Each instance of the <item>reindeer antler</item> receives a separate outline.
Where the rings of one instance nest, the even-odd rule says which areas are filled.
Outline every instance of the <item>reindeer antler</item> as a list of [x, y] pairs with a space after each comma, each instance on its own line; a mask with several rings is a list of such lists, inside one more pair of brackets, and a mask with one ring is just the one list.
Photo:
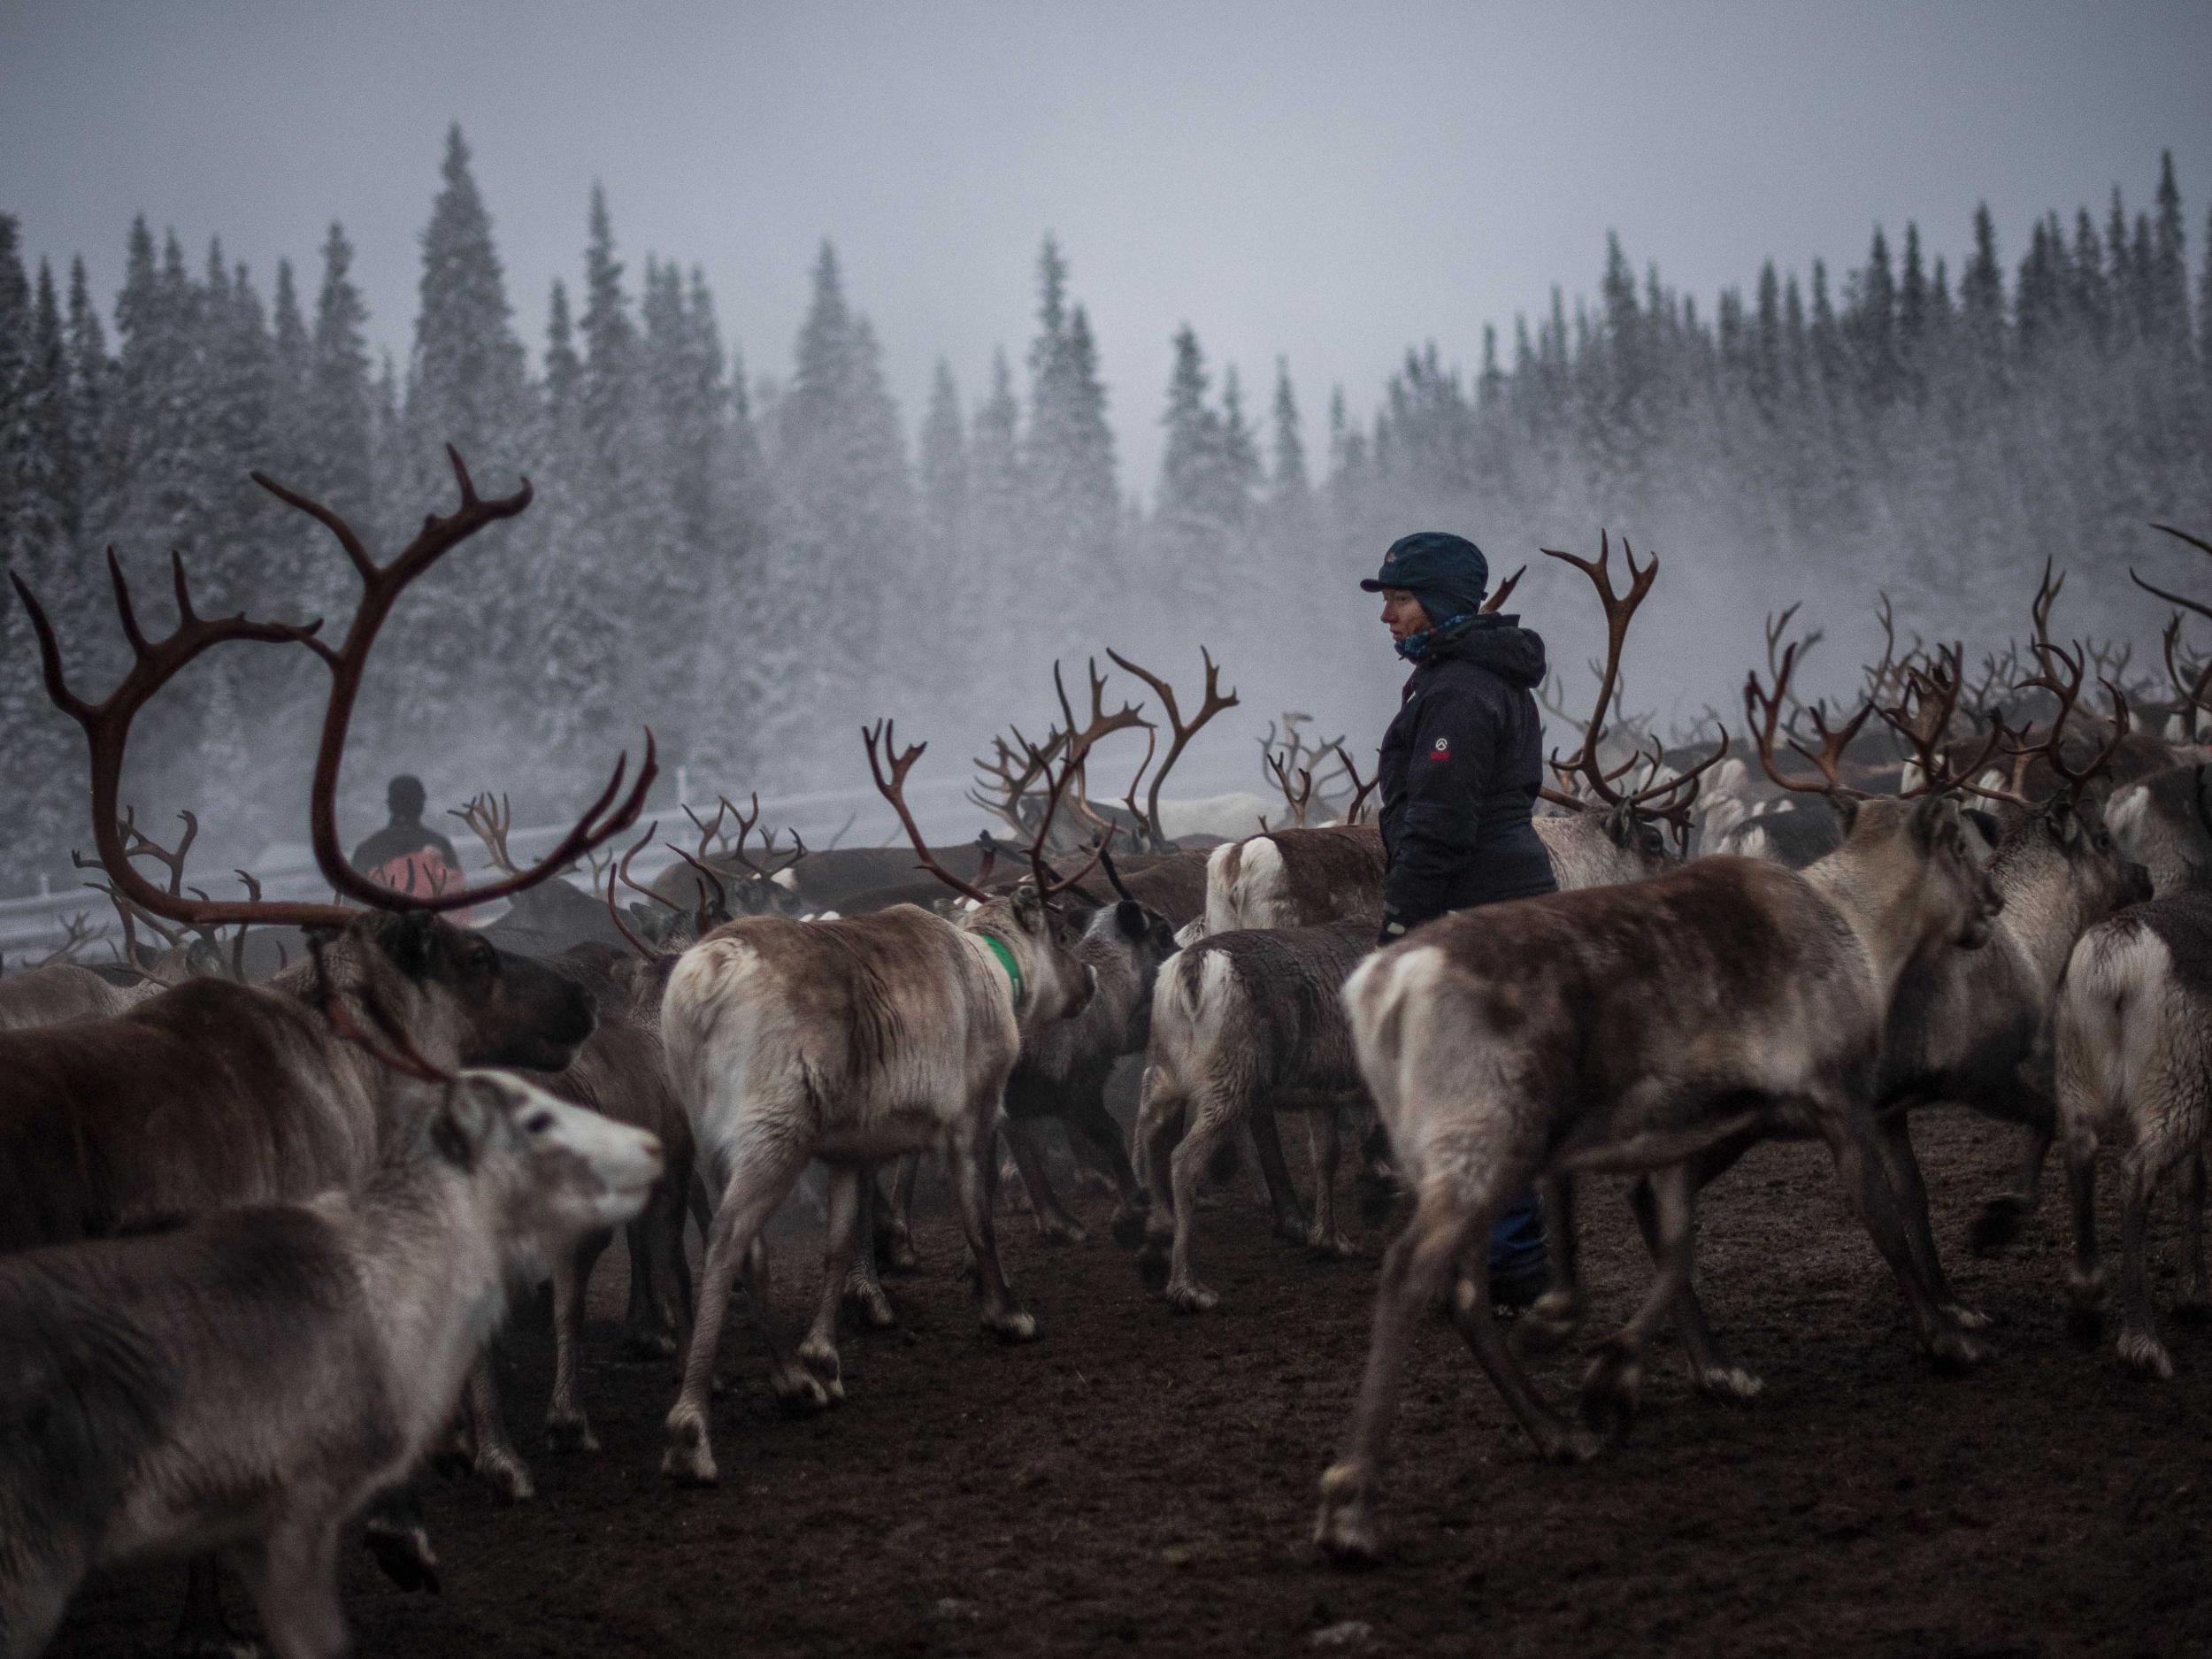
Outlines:
[[[1193, 737], [1215, 717], [1240, 702], [1234, 688], [1224, 696], [1218, 690], [1219, 668], [1210, 657], [1210, 649], [1201, 646], [1205, 679], [1202, 707], [1188, 723], [1183, 719], [1173, 687], [1164, 679], [1110, 648], [1106, 655], [1120, 668], [1144, 681], [1159, 697], [1173, 733], [1167, 755], [1151, 780], [1145, 809], [1140, 816], [1148, 835], [1157, 847], [1167, 842], [1159, 818], [1158, 804], [1163, 784]], [[1133, 805], [1142, 770], [1129, 788], [1129, 798]]]
[[1839, 771], [1845, 749], [1873, 711], [1872, 703], [1865, 701], [1840, 726], [1829, 726], [1824, 700], [1806, 708], [1821, 744], [1817, 753], [1805, 749], [1792, 734], [1787, 738], [1792, 749], [1820, 772], [1823, 781], [1815, 784], [1785, 776], [1774, 756], [1774, 743], [1800, 648], [1794, 642], [1783, 651], [1772, 693], [1763, 691], [1755, 668], [1747, 676], [1743, 694], [1746, 715], [1763, 770], [1777, 785], [1791, 791], [1863, 798], [1864, 793], [1842, 784]]

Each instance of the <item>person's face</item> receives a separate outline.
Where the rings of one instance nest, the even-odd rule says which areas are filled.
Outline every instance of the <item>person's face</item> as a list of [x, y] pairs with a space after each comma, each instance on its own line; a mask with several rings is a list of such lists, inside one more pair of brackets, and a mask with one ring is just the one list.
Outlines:
[[1407, 590], [1386, 588], [1383, 591], [1384, 606], [1379, 618], [1388, 628], [1395, 642], [1430, 629], [1431, 622], [1420, 603]]

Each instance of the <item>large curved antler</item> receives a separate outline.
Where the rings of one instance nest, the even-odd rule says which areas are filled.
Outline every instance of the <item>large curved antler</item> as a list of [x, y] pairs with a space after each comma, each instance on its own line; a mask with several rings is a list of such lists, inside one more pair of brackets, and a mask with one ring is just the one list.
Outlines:
[[106, 559], [120, 626], [133, 653], [132, 665], [110, 695], [96, 705], [77, 695], [68, 686], [55, 632], [37, 597], [19, 575], [10, 575], [35, 628], [48, 696], [84, 731], [89, 748], [92, 826], [98, 860], [124, 899], [152, 916], [195, 927], [250, 922], [304, 926], [343, 924], [353, 912], [335, 905], [291, 902], [217, 901], [165, 891], [135, 870], [118, 799], [130, 726], [135, 716], [158, 690], [207, 649], [228, 641], [308, 645], [319, 649], [319, 619], [303, 625], [251, 621], [242, 613], [227, 618], [201, 618], [194, 609], [182, 555], [172, 552], [172, 576], [179, 618], [176, 628], [160, 640], [150, 640], [137, 620], [129, 588], [112, 548]]
[[257, 472], [250, 475], [264, 489], [326, 526], [344, 549], [363, 582], [363, 597], [343, 642], [335, 648], [308, 635], [300, 640], [320, 656], [333, 674], [311, 796], [311, 840], [319, 866], [335, 891], [369, 905], [389, 909], [457, 910], [506, 897], [541, 882], [628, 828], [639, 816], [657, 770], [654, 737], [647, 727], [644, 757], [629, 794], [621, 793], [628, 763], [626, 749], [605, 788], [549, 853], [532, 867], [481, 887], [459, 887], [432, 894], [396, 894], [352, 867], [338, 840], [335, 802], [345, 742], [371, 649], [391, 609], [406, 588], [452, 548], [495, 522], [517, 516], [532, 502], [533, 489], [526, 477], [516, 493], [487, 500], [480, 496], [457, 451], [449, 445], [446, 450], [461, 494], [460, 507], [449, 516], [427, 515], [418, 534], [388, 565], [378, 565], [351, 526], [334, 510]]
[[1559, 549], [1540, 549], [1542, 553], [1576, 567], [1589, 579], [1597, 590], [1607, 624], [1607, 653], [1599, 677], [1599, 694], [1585, 730], [1582, 748], [1572, 760], [1563, 763], [1554, 757], [1554, 768], [1563, 772], [1582, 772], [1603, 799], [1615, 802], [1597, 758], [1607, 713], [1619, 677], [1620, 661], [1628, 626], [1655, 583], [1660, 563], [1655, 554], [1640, 571], [1631, 546], [1624, 537], [1624, 552], [1631, 581], [1625, 595], [1615, 589], [1609, 568], [1609, 534], [1601, 529], [1600, 557], [1594, 562]]

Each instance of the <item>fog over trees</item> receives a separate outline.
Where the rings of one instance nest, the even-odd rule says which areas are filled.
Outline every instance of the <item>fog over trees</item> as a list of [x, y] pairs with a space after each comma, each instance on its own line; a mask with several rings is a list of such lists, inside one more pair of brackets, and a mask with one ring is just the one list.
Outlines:
[[[1472, 534], [1502, 576], [1543, 545], [1589, 547], [1604, 524], [1667, 557], [1668, 644], [1629, 695], [1686, 720], [1707, 700], [1723, 707], [1759, 646], [1758, 613], [1804, 595], [1816, 621], [1861, 614], [1885, 588], [1908, 627], [1986, 638], [2017, 631], [2044, 556], [2070, 566], [2068, 626], [2147, 633], [2124, 567], [2182, 572], [2145, 522], [2212, 526], [2212, 220], [2196, 268], [2170, 157], [2145, 208], [2123, 197], [2001, 231], [1979, 210], [1955, 259], [1929, 251], [1917, 225], [1878, 228], [1857, 269], [1763, 267], [1705, 306], [1609, 240], [1596, 294], [1500, 326], [1439, 317], [1438, 339], [1480, 341], [1471, 369], [1435, 342], [1410, 346], [1375, 410], [1295, 381], [1296, 341], [1252, 380], [1207, 356], [1199, 317], [1167, 342], [1098, 341], [1081, 300], [1080, 251], [1042, 242], [1033, 338], [1007, 344], [972, 383], [941, 362], [925, 410], [902, 411], [889, 393], [865, 294], [891, 280], [860, 247], [780, 250], [813, 264], [811, 300], [795, 342], [735, 338], [699, 270], [622, 247], [617, 204], [590, 190], [576, 279], [517, 304], [457, 126], [425, 232], [412, 348], [403, 365], [373, 355], [342, 221], [306, 266], [260, 275], [135, 220], [123, 288], [105, 312], [82, 270], [25, 269], [14, 219], [0, 213], [0, 561], [35, 590], [58, 625], [77, 688], [101, 696], [127, 660], [102, 559], [113, 546], [150, 630], [167, 626], [167, 551], [183, 552], [200, 610], [344, 625], [356, 582], [327, 534], [249, 482], [255, 467], [329, 503], [388, 555], [453, 494], [441, 445], [455, 444], [488, 494], [528, 474], [537, 501], [419, 582], [380, 646], [348, 770], [356, 797], [395, 769], [419, 772], [442, 805], [488, 784], [549, 813], [591, 782], [644, 722], [709, 794], [855, 784], [863, 718], [910, 715], [941, 776], [958, 776], [983, 729], [1043, 713], [1050, 663], [1118, 645], [1187, 680], [1208, 644], [1254, 711], [1311, 708], [1333, 728], [1386, 713], [1393, 665], [1354, 581], [1397, 534], [1432, 524]], [[128, 796], [295, 836], [324, 670], [304, 650], [218, 650], [140, 720]], [[71, 879], [67, 849], [85, 843], [82, 740], [46, 700], [27, 618], [11, 597], [0, 623], [0, 894]], [[1570, 664], [1590, 635], [1586, 592], [1533, 570], [1517, 601]], [[1159, 478], [1131, 480], [1117, 465], [1113, 418], [1164, 423]]]

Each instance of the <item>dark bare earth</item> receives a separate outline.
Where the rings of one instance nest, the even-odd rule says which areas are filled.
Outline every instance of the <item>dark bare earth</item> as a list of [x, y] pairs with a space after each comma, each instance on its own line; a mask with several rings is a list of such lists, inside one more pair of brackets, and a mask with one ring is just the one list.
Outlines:
[[[1112, 1244], [1043, 1248], [1025, 1217], [1004, 1220], [1010, 1274], [1045, 1327], [1036, 1345], [1002, 1349], [979, 1332], [957, 1266], [957, 1233], [941, 1216], [919, 1229], [926, 1271], [893, 1283], [906, 1328], [846, 1340], [847, 1404], [813, 1420], [776, 1412], [741, 1321], [733, 1320], [723, 1363], [736, 1386], [718, 1406], [718, 1491], [673, 1491], [656, 1473], [673, 1368], [618, 1357], [618, 1253], [601, 1265], [583, 1386], [604, 1452], [561, 1457], [535, 1449], [551, 1344], [533, 1328], [515, 1340], [511, 1415], [540, 1483], [537, 1501], [509, 1510], [469, 1481], [434, 1483], [426, 1507], [447, 1577], [442, 1598], [399, 1594], [349, 1549], [344, 1594], [361, 1653], [378, 1655], [864, 1654], [1729, 1653], [2005, 1655], [2212, 1651], [2212, 1336], [2165, 1321], [2179, 1374], [2170, 1385], [2140, 1383], [2064, 1334], [2057, 1182], [2008, 1256], [1976, 1263], [1955, 1244], [2009, 1145], [1983, 1124], [1933, 1114], [1919, 1135], [1959, 1289], [2002, 1320], [1998, 1364], [1963, 1379], [1934, 1375], [1909, 1349], [1902, 1303], [1866, 1238], [1846, 1220], [1824, 1153], [1809, 1145], [1764, 1148], [1719, 1184], [1703, 1219], [1700, 1280], [1724, 1340], [1769, 1386], [1754, 1407], [1725, 1408], [1690, 1394], [1670, 1341], [1655, 1352], [1643, 1415], [1624, 1442], [1585, 1469], [1540, 1467], [1449, 1326], [1429, 1324], [1414, 1355], [1386, 1490], [1394, 1560], [1355, 1575], [1321, 1566], [1307, 1544], [1317, 1477], [1334, 1446], [1363, 1356], [1374, 1259], [1323, 1264], [1272, 1239], [1252, 1193], [1240, 1191], [1202, 1219], [1199, 1264], [1224, 1309], [1194, 1319], [1167, 1312]], [[180, 1599], [183, 1569], [160, 1566], [88, 1586], [53, 1651], [98, 1659], [159, 1650]], [[1586, 1202], [1594, 1339], [1645, 1280], [1624, 1204], [1602, 1189]], [[778, 1257], [779, 1313], [796, 1329], [815, 1283], [812, 1241]], [[2161, 1307], [2173, 1292], [2171, 1203], [2157, 1224]], [[1580, 1372], [1576, 1356], [1548, 1360], [1538, 1374], [1562, 1394]], [[1107, 1203], [1087, 1194], [1080, 1212], [1102, 1235]]]

